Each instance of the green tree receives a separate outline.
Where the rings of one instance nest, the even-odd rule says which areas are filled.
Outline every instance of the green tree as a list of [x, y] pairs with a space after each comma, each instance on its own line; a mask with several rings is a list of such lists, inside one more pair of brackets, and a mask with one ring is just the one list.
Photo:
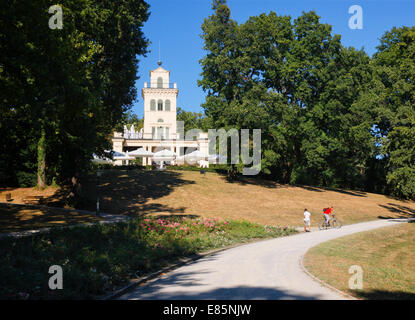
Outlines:
[[[0, 32], [1, 45], [0, 62], [1, 109], [2, 113], [0, 132], [6, 134], [7, 139], [2, 138], [0, 146], [2, 152], [16, 141], [17, 145], [12, 151], [6, 163], [23, 163], [37, 161], [31, 156], [26, 156], [26, 150], [37, 150], [38, 184], [43, 187], [47, 179], [54, 176], [62, 183], [72, 182], [74, 189], [79, 189], [79, 178], [89, 169], [91, 153], [99, 152], [108, 147], [108, 136], [125, 111], [129, 109], [136, 97], [135, 82], [137, 78], [138, 60], [137, 56], [145, 54], [148, 42], [144, 37], [141, 30], [143, 23], [148, 19], [148, 5], [143, 1], [126, 0], [115, 2], [94, 0], [66, 1], [63, 7], [63, 29], [50, 30], [48, 26], [50, 1], [27, 1], [20, 2], [10, 1], [0, 9], [0, 18], [5, 26]], [[13, 171], [5, 181], [11, 181], [23, 165], [9, 165]], [[38, 148], [32, 147], [35, 142]], [[14, 123], [6, 123], [11, 119]]]
[[127, 125], [128, 129], [131, 125], [134, 125], [135, 130], [138, 131], [144, 127], [144, 118], [139, 118], [138, 115], [129, 110], [122, 115], [122, 118], [116, 126], [115, 125], [114, 131], [123, 132], [124, 128], [124, 125]]
[[292, 22], [290, 17], [280, 16], [273, 12], [252, 17], [245, 23], [239, 25], [230, 18], [230, 11], [225, 1], [214, 2], [215, 13], [205, 20], [202, 26], [202, 36], [207, 54], [201, 61], [202, 69], [202, 78], [198, 83], [207, 94], [206, 101], [203, 106], [214, 127], [262, 129], [262, 171], [283, 182], [362, 188], [365, 182], [365, 173], [374, 151], [374, 139], [371, 133], [372, 121], [364, 106], [355, 104], [362, 89], [371, 78], [370, 59], [364, 52], [342, 47], [339, 35], [332, 35], [330, 25], [320, 23], [320, 19], [315, 12], [304, 13]]
[[183, 121], [184, 123], [184, 129], [185, 133], [190, 130], [193, 129], [200, 129], [203, 131], [207, 131], [209, 128], [209, 119], [201, 112], [189, 112], [184, 110], [179, 107], [177, 109], [177, 121]]
[[393, 29], [384, 34], [380, 41], [377, 52], [373, 58], [373, 80], [361, 98], [360, 104], [368, 105], [374, 118], [375, 133], [381, 150], [380, 157], [386, 167], [386, 179], [390, 192], [394, 195], [405, 198], [415, 199], [415, 85], [414, 81], [415, 75], [415, 27], [402, 27]]

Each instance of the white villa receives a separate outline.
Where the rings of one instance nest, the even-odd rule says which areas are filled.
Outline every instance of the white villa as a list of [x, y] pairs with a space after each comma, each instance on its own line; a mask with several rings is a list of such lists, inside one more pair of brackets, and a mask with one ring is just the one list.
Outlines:
[[[170, 84], [170, 72], [161, 67], [161, 61], [158, 62], [159, 67], [150, 72], [150, 83], [145, 82], [142, 91], [142, 95], [144, 102], [144, 126], [139, 132], [135, 132], [133, 128], [124, 127], [124, 133], [115, 132], [112, 140], [113, 146], [112, 150], [119, 152], [127, 152], [135, 150], [138, 148], [143, 148], [147, 151], [156, 152], [166, 149], [175, 152], [177, 156], [181, 156], [197, 150], [207, 155], [209, 143], [207, 133], [200, 133], [192, 140], [185, 140], [184, 135], [183, 128], [178, 128], [176, 118], [176, 107], [178, 92], [177, 83]], [[143, 157], [143, 165], [149, 165], [154, 163], [151, 157]], [[125, 160], [115, 160], [114, 165], [122, 165]], [[207, 161], [204, 161], [198, 165], [207, 166]], [[170, 161], [174, 164], [175, 161]]]

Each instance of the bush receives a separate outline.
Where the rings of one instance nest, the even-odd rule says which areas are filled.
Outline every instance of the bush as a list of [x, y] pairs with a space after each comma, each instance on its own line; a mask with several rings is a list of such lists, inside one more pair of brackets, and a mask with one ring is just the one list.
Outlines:
[[21, 171], [16, 174], [18, 182], [19, 187], [32, 187], [36, 186], [37, 182], [37, 174], [28, 172]]

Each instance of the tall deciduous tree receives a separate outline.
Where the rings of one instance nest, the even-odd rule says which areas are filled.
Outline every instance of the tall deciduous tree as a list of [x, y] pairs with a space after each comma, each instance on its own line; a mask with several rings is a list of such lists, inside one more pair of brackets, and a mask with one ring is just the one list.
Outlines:
[[315, 12], [304, 13], [292, 22], [291, 17], [279, 16], [273, 12], [252, 17], [245, 23], [239, 25], [230, 18], [230, 11], [225, 1], [215, 2], [213, 7], [216, 12], [202, 23], [202, 34], [206, 56], [201, 60], [202, 78], [198, 83], [208, 94], [203, 106], [216, 127], [262, 129], [263, 172], [270, 173], [282, 182], [361, 188], [365, 182], [365, 172], [374, 150], [374, 139], [372, 135], [370, 117], [363, 106], [354, 106], [364, 85], [371, 80], [370, 59], [364, 52], [342, 47], [339, 35], [332, 35], [331, 26], [321, 23]]
[[384, 34], [378, 47], [378, 51], [373, 58], [374, 78], [361, 98], [360, 104], [366, 104], [374, 115], [376, 132], [381, 148], [381, 156], [386, 168], [386, 178], [390, 191], [396, 196], [415, 199], [415, 27], [393, 28]]
[[[9, 146], [13, 150], [7, 163], [13, 163], [22, 159], [22, 150], [38, 150], [38, 183], [41, 187], [45, 184], [47, 176], [56, 176], [58, 180], [64, 183], [72, 181], [75, 186], [79, 185], [79, 178], [88, 168], [91, 154], [102, 150], [109, 145], [107, 137], [124, 112], [129, 109], [136, 96], [135, 82], [137, 78], [138, 56], [145, 55], [148, 43], [141, 30], [143, 23], [148, 19], [148, 5], [145, 1], [125, 0], [116, 2], [99, 0], [68, 0], [63, 5], [63, 29], [49, 29], [48, 22], [50, 15], [48, 10], [52, 3], [46, 0], [34, 1], [8, 1], [0, 10], [0, 18], [4, 27], [0, 32], [0, 65], [1, 107], [2, 115], [0, 124], [2, 153], [9, 154], [6, 150]], [[19, 150], [13, 148], [13, 142], [26, 141], [18, 144]], [[9, 164], [15, 173], [20, 168]], [[30, 147], [37, 140], [37, 148]], [[5, 122], [12, 119], [12, 125]], [[11, 181], [11, 177], [3, 180]]]

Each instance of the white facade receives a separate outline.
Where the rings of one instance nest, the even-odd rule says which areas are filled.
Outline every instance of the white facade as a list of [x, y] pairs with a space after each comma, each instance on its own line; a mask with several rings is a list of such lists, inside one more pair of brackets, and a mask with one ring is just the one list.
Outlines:
[[[196, 141], [183, 140], [183, 137], [179, 137], [177, 130], [177, 119], [176, 121], [178, 89], [176, 83], [170, 83], [170, 72], [161, 67], [161, 62], [158, 62], [159, 67], [150, 72], [150, 82], [145, 82], [142, 91], [142, 97], [144, 101], [144, 125], [143, 129], [140, 133], [132, 132], [131, 128], [124, 128], [124, 133], [114, 132], [114, 136], [112, 139], [114, 151], [123, 152], [143, 147], [147, 150], [153, 152], [163, 149], [167, 149], [173, 151], [179, 155], [188, 154], [187, 150], [199, 150], [208, 155], [208, 137], [207, 133], [201, 133]], [[143, 158], [143, 165], [151, 164], [151, 158]], [[122, 161], [118, 160], [115, 164], [121, 165]]]
[[143, 137], [149, 139], [176, 139], [176, 133], [177, 129], [176, 120], [177, 96], [179, 91], [176, 84], [170, 85], [170, 71], [168, 71], [159, 66], [157, 69], [150, 71], [150, 84], [145, 83], [141, 93], [144, 100], [144, 133]]

